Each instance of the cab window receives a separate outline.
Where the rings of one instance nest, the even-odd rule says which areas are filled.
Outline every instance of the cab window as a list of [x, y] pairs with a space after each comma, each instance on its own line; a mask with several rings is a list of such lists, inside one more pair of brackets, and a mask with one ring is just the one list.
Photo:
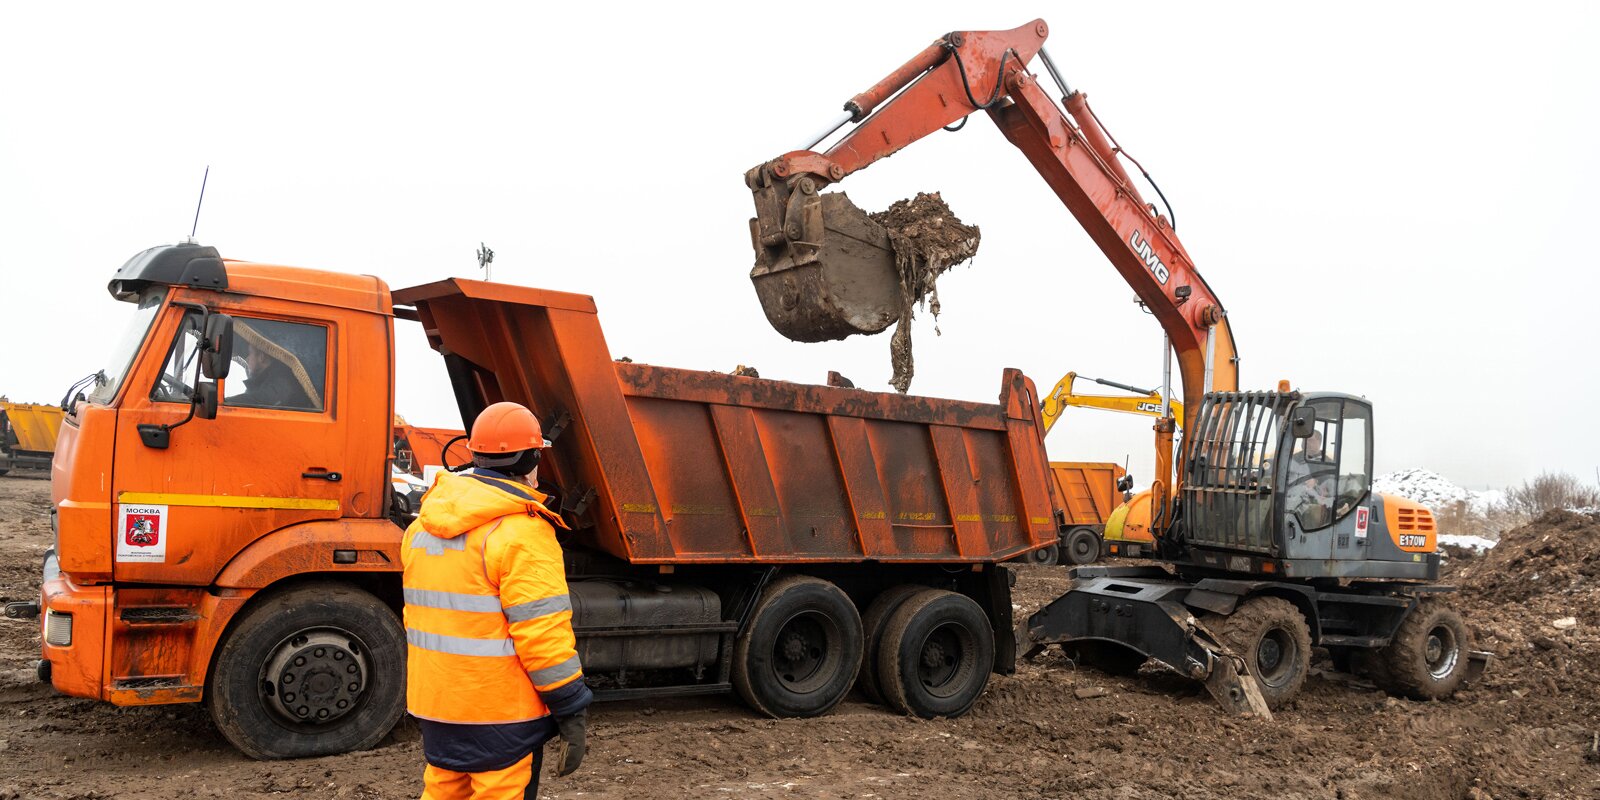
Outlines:
[[314, 412], [322, 412], [326, 407], [326, 379], [328, 340], [328, 328], [324, 326], [284, 321], [235, 317], [233, 367], [225, 384], [222, 404], [226, 407], [264, 408]]
[[197, 365], [202, 332], [199, 312], [188, 311], [184, 315], [178, 331], [169, 350], [168, 356], [151, 392], [151, 399], [158, 402], [191, 403], [194, 396], [194, 383], [197, 376]]
[[1286, 497], [1288, 511], [1294, 514], [1302, 530], [1317, 530], [1333, 524], [1348, 515], [1370, 489], [1370, 409], [1363, 403], [1329, 399], [1314, 401], [1311, 405], [1317, 416], [1311, 436], [1297, 441], [1288, 465]]

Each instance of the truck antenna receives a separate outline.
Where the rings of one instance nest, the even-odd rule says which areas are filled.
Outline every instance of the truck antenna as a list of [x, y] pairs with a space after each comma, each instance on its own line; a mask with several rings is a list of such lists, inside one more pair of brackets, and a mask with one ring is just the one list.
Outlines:
[[486, 247], [484, 243], [480, 241], [480, 247], [477, 253], [478, 264], [480, 268], [484, 270], [484, 281], [491, 281], [491, 265], [494, 258], [494, 251]]
[[209, 165], [207, 165], [203, 176], [202, 185], [197, 203], [196, 211], [190, 235], [185, 242], [187, 244], [196, 244], [195, 235], [197, 231], [199, 216], [203, 202], [204, 194], [209, 174]]

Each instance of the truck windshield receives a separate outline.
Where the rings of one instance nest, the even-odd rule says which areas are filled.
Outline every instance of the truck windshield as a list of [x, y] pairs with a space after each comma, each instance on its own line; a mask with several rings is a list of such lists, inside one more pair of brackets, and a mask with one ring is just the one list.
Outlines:
[[115, 396], [124, 377], [158, 313], [164, 299], [164, 290], [151, 290], [139, 298], [136, 311], [128, 323], [101, 372], [101, 376], [87, 394], [87, 398], [90, 402], [102, 404], [110, 402]]

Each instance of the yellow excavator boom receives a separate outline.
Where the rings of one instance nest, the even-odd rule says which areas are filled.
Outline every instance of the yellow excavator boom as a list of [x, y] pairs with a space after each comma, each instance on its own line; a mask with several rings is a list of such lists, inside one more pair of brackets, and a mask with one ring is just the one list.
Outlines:
[[[1047, 434], [1068, 407], [1096, 408], [1125, 413], [1154, 417], [1162, 417], [1162, 396], [1158, 390], [1145, 390], [1105, 380], [1086, 378], [1095, 382], [1135, 392], [1132, 396], [1079, 394], [1073, 392], [1073, 385], [1079, 376], [1074, 372], [1068, 372], [1044, 398], [1042, 412], [1045, 429]], [[1180, 429], [1184, 418], [1184, 408], [1181, 401], [1173, 400], [1170, 411]]]

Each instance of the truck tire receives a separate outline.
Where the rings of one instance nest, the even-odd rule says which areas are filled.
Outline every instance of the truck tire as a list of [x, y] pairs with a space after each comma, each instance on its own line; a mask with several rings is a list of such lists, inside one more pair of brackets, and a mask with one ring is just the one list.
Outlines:
[[914, 584], [901, 584], [883, 591], [868, 605], [866, 613], [862, 617], [863, 639], [864, 645], [862, 663], [857, 684], [862, 693], [871, 703], [884, 703], [876, 665], [883, 628], [889, 616], [901, 607], [907, 599], [928, 588]]
[[232, 744], [249, 757], [264, 760], [329, 755], [370, 748], [388, 734], [405, 710], [406, 639], [400, 620], [392, 609], [370, 594], [343, 583], [321, 582], [301, 585], [266, 598], [243, 613], [220, 646], [206, 688], [206, 702], [215, 725]]
[[1026, 563], [1038, 566], [1053, 566], [1060, 563], [1060, 544], [1052, 544], [1039, 549], [1028, 552], [1023, 558]]
[[886, 621], [877, 657], [878, 678], [886, 704], [899, 712], [924, 718], [957, 717], [967, 712], [985, 689], [994, 661], [994, 637], [988, 619], [976, 602], [960, 593], [926, 588], [905, 602]]
[[854, 605], [844, 592], [828, 581], [804, 575], [791, 575], [775, 581], [762, 592], [752, 619], [734, 646], [732, 681], [740, 696], [755, 710], [771, 717], [811, 717], [827, 713], [843, 699], [855, 682], [860, 667], [863, 649], [862, 622]]
[[1311, 652], [1310, 632], [1306, 619], [1295, 605], [1284, 599], [1273, 597], [1257, 597], [1248, 600], [1231, 615], [1221, 620], [1218, 626], [1213, 628], [1227, 646], [1244, 659], [1269, 708], [1276, 709], [1296, 696], [1308, 675]]
[[1390, 644], [1374, 653], [1377, 668], [1370, 671], [1373, 680], [1388, 691], [1418, 700], [1442, 699], [1451, 696], [1465, 680], [1468, 668], [1468, 653], [1472, 643], [1471, 634], [1460, 615], [1439, 598], [1424, 598], [1400, 625]]
[[1090, 564], [1098, 560], [1101, 553], [1101, 538], [1093, 529], [1085, 527], [1072, 528], [1062, 539], [1061, 546], [1064, 562], [1079, 566]]

